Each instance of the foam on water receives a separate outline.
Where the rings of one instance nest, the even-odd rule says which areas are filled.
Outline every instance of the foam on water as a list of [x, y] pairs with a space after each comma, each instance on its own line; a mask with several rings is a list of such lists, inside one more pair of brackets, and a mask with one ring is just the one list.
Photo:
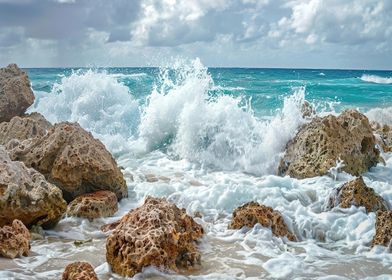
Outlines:
[[388, 107], [386, 108], [374, 108], [369, 110], [366, 114], [368, 118], [372, 121], [379, 122], [377, 123], [383, 124], [392, 125], [392, 107]]
[[380, 84], [392, 84], [392, 77], [382, 77], [375, 75], [362, 75], [360, 79], [363, 81], [368, 82]]

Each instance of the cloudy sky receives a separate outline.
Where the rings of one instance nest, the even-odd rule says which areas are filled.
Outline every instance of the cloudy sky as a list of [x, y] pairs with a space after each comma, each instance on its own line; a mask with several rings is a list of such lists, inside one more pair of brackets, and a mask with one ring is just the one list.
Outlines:
[[392, 69], [392, 0], [386, 0], [188, 0], [0, 0], [0, 65], [15, 62], [24, 67], [82, 66], [153, 66], [167, 63], [174, 57], [199, 58], [206, 66], [283, 67], [327, 68]]

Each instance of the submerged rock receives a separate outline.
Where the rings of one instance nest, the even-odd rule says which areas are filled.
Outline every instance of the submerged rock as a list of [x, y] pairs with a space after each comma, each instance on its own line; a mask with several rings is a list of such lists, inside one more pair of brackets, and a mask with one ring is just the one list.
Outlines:
[[31, 89], [30, 82], [26, 73], [20, 69], [18, 67], [16, 64], [11, 64], [4, 68], [0, 68], [0, 122], [10, 121], [12, 117], [16, 116], [20, 116], [24, 114], [27, 108], [33, 104], [34, 100], [34, 95]]
[[342, 159], [344, 166], [342, 170], [353, 175], [358, 176], [367, 171], [378, 163], [380, 159], [379, 150], [375, 148], [376, 143], [372, 129], [366, 116], [354, 110], [347, 110], [337, 117], [332, 115], [321, 118], [319, 117], [314, 118], [311, 122], [303, 126], [294, 138], [287, 144], [285, 154], [280, 163], [278, 170], [279, 175], [287, 175], [297, 178], [306, 178], [324, 175]]
[[54, 185], [47, 182], [43, 175], [31, 168], [27, 168], [24, 163], [11, 160], [7, 152], [4, 147], [0, 146], [0, 227], [10, 223], [15, 219], [22, 221], [25, 225], [29, 227], [36, 224], [48, 227], [54, 225], [62, 216], [66, 209], [66, 203], [62, 197], [62, 191]]
[[145, 201], [144, 205], [131, 211], [127, 214], [118, 222], [114, 223], [114, 230], [111, 235], [107, 238], [106, 247], [107, 251], [106, 256], [107, 261], [114, 272], [123, 276], [131, 277], [142, 270], [143, 267], [153, 265], [163, 269], [168, 269], [176, 271], [180, 269], [189, 269], [200, 263], [200, 255], [197, 249], [196, 242], [204, 233], [203, 228], [187, 215], [184, 209], [180, 209], [175, 205], [163, 199], [148, 197]]
[[356, 179], [346, 183], [344, 185], [337, 189], [335, 193], [329, 198], [328, 208], [332, 209], [331, 208], [339, 206], [343, 208], [349, 208], [353, 205], [358, 207], [362, 206], [365, 207], [367, 212], [376, 212], [378, 209], [383, 211], [387, 210], [387, 205], [383, 198], [379, 195], [371, 188], [367, 187], [362, 177]]
[[377, 137], [379, 146], [381, 147], [384, 152], [392, 152], [392, 126], [377, 124], [379, 123], [372, 123], [372, 127]]
[[265, 227], [271, 228], [273, 234], [277, 236], [282, 237], [286, 236], [289, 240], [294, 241], [296, 240], [295, 236], [289, 231], [280, 212], [274, 210], [270, 207], [259, 204], [255, 202], [249, 202], [237, 208], [233, 213], [233, 219], [228, 227], [231, 229], [240, 229], [245, 226], [251, 228], [258, 223]]
[[98, 280], [98, 278], [95, 272], [93, 267], [89, 263], [85, 262], [73, 262], [75, 263], [68, 264], [66, 267], [64, 272], [62, 276], [62, 280]]
[[79, 195], [92, 192], [99, 190], [109, 190], [115, 193], [118, 199], [127, 197], [127, 186], [122, 174], [111, 154], [106, 150], [105, 146], [90, 133], [81, 128], [79, 124], [66, 122], [54, 125], [45, 136], [35, 138], [30, 141], [14, 142], [8, 146], [12, 159], [22, 161], [29, 167], [32, 167], [43, 174], [49, 181], [55, 184], [63, 191], [63, 196], [69, 202]]
[[68, 206], [67, 215], [72, 216], [81, 217], [91, 219], [102, 217], [108, 217], [113, 215], [117, 212], [118, 208], [117, 204], [118, 204], [116, 195], [110, 191], [97, 191], [97, 192], [85, 194], [79, 196], [71, 202]]
[[374, 237], [372, 242], [373, 246], [376, 245], [380, 245], [388, 247], [392, 250], [392, 211], [377, 211], [377, 217], [375, 226], [376, 228], [376, 233]]
[[27, 256], [29, 252], [30, 248], [30, 232], [21, 221], [17, 220], [13, 220], [12, 225], [6, 225], [0, 228], [0, 255], [4, 257], [10, 258], [14, 258], [20, 256]]

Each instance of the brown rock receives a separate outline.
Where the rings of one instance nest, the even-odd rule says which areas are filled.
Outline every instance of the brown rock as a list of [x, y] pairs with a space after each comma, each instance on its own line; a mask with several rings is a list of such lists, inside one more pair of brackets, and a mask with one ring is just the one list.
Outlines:
[[118, 199], [120, 199], [127, 196], [127, 186], [122, 174], [115, 161], [111, 155], [100, 141], [96, 139], [88, 132], [81, 128], [79, 124], [66, 122], [54, 125], [45, 136], [35, 138], [31, 141], [15, 142], [7, 147], [13, 160], [23, 161], [28, 167], [32, 167], [43, 174], [49, 181], [57, 185], [63, 192], [64, 198], [69, 201], [82, 194], [93, 192], [99, 190], [109, 190], [115, 193]]
[[67, 215], [81, 217], [91, 219], [102, 217], [108, 217], [113, 215], [117, 212], [118, 208], [117, 204], [118, 204], [116, 195], [110, 191], [97, 191], [97, 192], [85, 194], [79, 196], [68, 205]]
[[388, 125], [383, 125], [373, 122], [372, 125], [374, 132], [378, 137], [377, 138], [379, 146], [381, 147], [384, 152], [392, 152], [392, 127]]
[[229, 227], [231, 229], [240, 229], [245, 226], [251, 228], [258, 223], [265, 227], [271, 228], [273, 234], [281, 237], [286, 236], [289, 240], [294, 241], [296, 240], [295, 236], [289, 231], [280, 212], [274, 210], [270, 207], [265, 206], [254, 202], [249, 202], [237, 208], [233, 213], [233, 219]]
[[9, 258], [14, 258], [20, 256], [27, 256], [30, 249], [30, 245], [29, 241], [30, 239], [30, 235], [29, 231], [22, 222], [18, 220], [14, 220], [11, 225], [6, 225], [0, 228], [0, 255]]
[[373, 239], [373, 246], [376, 245], [380, 245], [388, 247], [392, 250], [392, 211], [377, 211], [377, 218], [375, 226], [376, 228], [376, 233]]
[[34, 95], [31, 89], [29, 80], [27, 74], [20, 69], [18, 67], [16, 64], [11, 64], [4, 68], [0, 68], [0, 122], [9, 121], [12, 117], [17, 116], [23, 115], [28, 107], [33, 104], [34, 100]]
[[27, 168], [22, 162], [12, 161], [9, 156], [4, 147], [0, 146], [0, 226], [10, 224], [15, 218], [21, 221], [28, 227], [35, 224], [49, 227], [55, 224], [62, 216], [66, 209], [66, 203], [63, 199], [61, 190], [54, 185], [47, 182], [42, 174], [31, 168]]
[[98, 280], [98, 278], [93, 268], [90, 263], [84, 262], [73, 262], [75, 263], [68, 264], [66, 267], [64, 272], [62, 276], [62, 280]]
[[342, 170], [353, 175], [358, 176], [367, 171], [371, 167], [376, 165], [380, 159], [379, 152], [375, 147], [376, 142], [372, 129], [366, 116], [354, 110], [347, 110], [337, 117], [330, 115], [322, 118], [318, 117], [314, 118], [311, 122], [303, 126], [294, 138], [287, 144], [285, 154], [280, 163], [278, 170], [279, 175], [287, 175], [297, 178], [306, 178], [324, 175], [341, 159], [345, 165]]
[[196, 242], [204, 233], [203, 228], [187, 215], [184, 209], [180, 209], [163, 199], [148, 197], [142, 206], [131, 211], [122, 218], [117, 224], [111, 235], [107, 238], [106, 249], [107, 249], [106, 258], [113, 271], [123, 276], [131, 277], [142, 270], [143, 267], [153, 265], [163, 269], [168, 269], [176, 271], [180, 269], [192, 269], [196, 264], [200, 264], [200, 255], [196, 246]]
[[339, 206], [343, 208], [349, 208], [353, 205], [358, 207], [362, 206], [366, 208], [367, 212], [375, 212], [378, 210], [386, 211], [387, 209], [386, 203], [383, 198], [376, 193], [371, 187], [367, 187], [362, 177], [356, 179], [346, 183], [344, 185], [337, 189], [335, 193], [330, 197], [329, 202], [328, 208], [331, 208]]

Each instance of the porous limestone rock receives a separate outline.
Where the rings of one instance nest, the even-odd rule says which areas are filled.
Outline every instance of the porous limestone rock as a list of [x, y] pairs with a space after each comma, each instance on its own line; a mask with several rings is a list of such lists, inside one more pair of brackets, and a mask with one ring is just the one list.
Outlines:
[[14, 258], [20, 256], [27, 256], [29, 252], [30, 248], [30, 235], [29, 231], [26, 227], [21, 221], [17, 220], [13, 220], [12, 225], [6, 225], [0, 228], [0, 256], [10, 258]]
[[97, 192], [85, 194], [79, 196], [70, 203], [67, 210], [67, 215], [81, 217], [91, 219], [102, 217], [108, 217], [113, 215], [117, 212], [118, 208], [117, 204], [118, 204], [116, 195], [110, 191], [97, 191]]
[[376, 233], [374, 237], [372, 242], [373, 246], [376, 245], [380, 245], [388, 247], [392, 250], [392, 211], [377, 211], [377, 215], [375, 227], [376, 227]]
[[4, 147], [0, 146], [0, 226], [12, 223], [15, 218], [21, 221], [28, 227], [37, 224], [45, 227], [49, 227], [55, 224], [62, 216], [66, 209], [66, 203], [62, 197], [62, 191], [54, 185], [47, 182], [43, 175], [31, 168], [27, 168], [22, 162], [12, 161]]
[[373, 130], [377, 137], [378, 143], [381, 148], [384, 152], [392, 152], [392, 126], [386, 125], [382, 125], [378, 123], [373, 122], [372, 125]]
[[45, 136], [35, 138], [29, 141], [15, 141], [10, 145], [6, 145], [9, 151], [12, 159], [24, 162], [26, 166], [34, 168], [45, 176], [49, 182], [51, 182], [58, 186], [63, 192], [63, 196], [67, 201], [71, 201], [81, 194], [93, 192], [99, 190], [109, 190], [115, 193], [118, 199], [120, 199], [127, 196], [127, 186], [122, 174], [111, 154], [106, 149], [104, 145], [76, 123], [63, 122], [55, 125], [49, 130]]
[[23, 115], [28, 107], [33, 104], [34, 100], [34, 95], [31, 89], [30, 82], [26, 73], [20, 69], [18, 67], [16, 64], [11, 64], [4, 68], [0, 68], [0, 122], [8, 121], [15, 116]]
[[237, 208], [233, 213], [233, 218], [229, 227], [231, 229], [240, 229], [245, 226], [251, 228], [258, 223], [265, 227], [271, 228], [273, 234], [277, 236], [282, 237], [286, 236], [289, 240], [294, 241], [296, 240], [295, 236], [290, 232], [280, 212], [275, 210], [270, 207], [253, 202], [249, 202]]
[[367, 171], [378, 163], [380, 159], [380, 154], [376, 146], [375, 138], [367, 117], [355, 110], [347, 110], [338, 116], [329, 115], [325, 117], [316, 117], [309, 123], [304, 125], [293, 139], [287, 144], [285, 153], [280, 163], [278, 170], [278, 174], [282, 176], [287, 175], [300, 179], [324, 175], [342, 159], [344, 166], [342, 170], [353, 175], [358, 176]]
[[162, 269], [169, 269], [175, 271], [179, 271], [179, 269], [190, 269], [200, 263], [200, 255], [196, 246], [196, 242], [203, 234], [203, 228], [187, 215], [184, 209], [180, 209], [175, 205], [163, 199], [157, 198], [147, 197], [144, 204], [140, 207], [132, 210], [128, 213], [118, 222], [114, 223], [114, 229], [111, 235], [107, 238], [106, 247], [107, 251], [106, 256], [107, 261], [114, 272], [123, 276], [131, 277], [142, 270], [142, 268], [152, 265]]
[[328, 207], [330, 209], [339, 206], [343, 208], [349, 208], [353, 205], [358, 207], [362, 206], [365, 207], [367, 212], [376, 212], [378, 209], [383, 211], [387, 210], [387, 205], [383, 198], [374, 191], [374, 189], [367, 187], [362, 177], [356, 179], [348, 182], [343, 185], [334, 191], [329, 200]]
[[98, 278], [95, 272], [93, 267], [89, 263], [85, 262], [73, 262], [75, 263], [68, 264], [66, 267], [64, 272], [62, 276], [62, 280], [98, 280]]

